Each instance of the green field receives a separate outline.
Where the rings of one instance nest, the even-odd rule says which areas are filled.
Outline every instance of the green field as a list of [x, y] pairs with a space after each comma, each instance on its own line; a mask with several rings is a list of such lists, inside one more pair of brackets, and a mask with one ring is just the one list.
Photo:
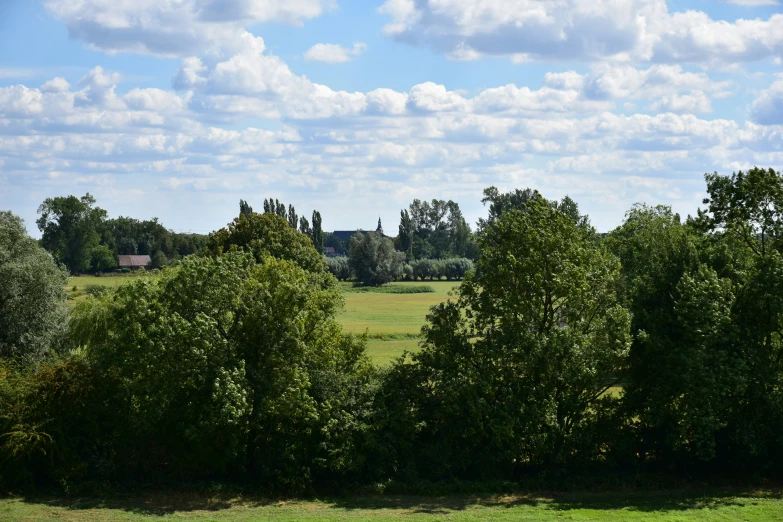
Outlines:
[[444, 497], [370, 496], [314, 501], [275, 501], [232, 498], [192, 493], [158, 494], [111, 500], [82, 499], [26, 498], [0, 500], [0, 521], [110, 521], [114, 522], [157, 521], [346, 521], [350, 520], [395, 521], [401, 520], [420, 521], [622, 521], [783, 521], [783, 496], [777, 491], [706, 491], [622, 493], [521, 494], [500, 496], [456, 496]]
[[[398, 294], [352, 291], [350, 283], [341, 283], [345, 299], [345, 309], [337, 316], [346, 331], [360, 334], [366, 331], [370, 334], [368, 349], [376, 364], [384, 364], [406, 351], [418, 351], [418, 336], [431, 306], [447, 300], [449, 291], [458, 285], [458, 282], [437, 281], [392, 283], [393, 286], [430, 286], [436, 291], [431, 293]], [[74, 302], [87, 297], [86, 288], [91, 285], [96, 285], [113, 287], [135, 280], [138, 274], [124, 274], [97, 277], [93, 276], [84, 276], [72, 277], [67, 288], [69, 298]]]
[[115, 287], [124, 284], [144, 275], [143, 271], [138, 273], [94, 276], [81, 276], [71, 277], [66, 288], [68, 299], [73, 303], [85, 298], [87, 295], [87, 287], [92, 286], [100, 286]]
[[448, 299], [448, 293], [460, 283], [434, 280], [426, 282], [407, 282], [393, 283], [392, 286], [420, 286], [424, 284], [433, 288], [436, 292], [415, 294], [358, 293], [348, 291], [344, 292], [345, 300], [345, 308], [338, 318], [346, 331], [354, 333], [369, 332], [370, 338], [368, 349], [376, 363], [383, 364], [400, 355], [406, 350], [411, 351], [418, 350], [418, 336], [431, 306], [438, 304]]

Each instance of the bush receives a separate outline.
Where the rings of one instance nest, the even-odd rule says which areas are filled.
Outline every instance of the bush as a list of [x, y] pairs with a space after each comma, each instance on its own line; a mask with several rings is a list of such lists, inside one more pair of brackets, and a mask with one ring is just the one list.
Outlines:
[[111, 289], [110, 288], [102, 285], [87, 285], [85, 288], [85, 293], [92, 296], [99, 296]]
[[375, 232], [363, 233], [358, 232], [351, 237], [349, 249], [349, 263], [357, 279], [364, 284], [376, 286], [385, 284], [398, 279], [402, 276], [405, 254], [395, 250], [391, 240]]
[[332, 275], [340, 281], [346, 281], [351, 277], [352, 273], [347, 257], [332, 257], [330, 258], [326, 258], [327, 268]]
[[403, 276], [404, 280], [409, 281], [413, 279], [414, 279], [414, 273], [413, 268], [410, 264], [406, 263], [403, 267]]

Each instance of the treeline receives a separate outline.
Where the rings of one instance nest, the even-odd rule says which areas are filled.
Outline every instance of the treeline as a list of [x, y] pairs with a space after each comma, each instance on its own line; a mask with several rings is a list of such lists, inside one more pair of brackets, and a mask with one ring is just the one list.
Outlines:
[[176, 233], [165, 228], [156, 218], [142, 221], [127, 217], [109, 219], [106, 211], [96, 206], [96, 200], [89, 193], [80, 198], [74, 196], [47, 198], [39, 207], [37, 225], [42, 234], [40, 243], [55, 259], [72, 273], [100, 273], [115, 269], [118, 265], [118, 255], [150, 255], [153, 268], [161, 268], [170, 262], [195, 253], [202, 249], [207, 239], [207, 235]]
[[[342, 303], [338, 285], [312, 241], [276, 213], [247, 213], [211, 236], [202, 254], [189, 257], [155, 277], [144, 278], [81, 302], [69, 317], [63, 312], [62, 273], [26, 234], [19, 218], [0, 213], [0, 285], [3, 327], [0, 331], [0, 483], [12, 487], [47, 483], [72, 487], [84, 481], [175, 480], [215, 477], [244, 480], [287, 491], [391, 481], [516, 480], [529, 476], [567, 477], [582, 470], [640, 473], [655, 469], [677, 474], [709, 473], [775, 475], [783, 464], [783, 181], [779, 171], [754, 169], [729, 176], [706, 175], [708, 197], [697, 215], [683, 220], [668, 207], [633, 206], [617, 229], [602, 238], [572, 200], [549, 201], [533, 190], [484, 191], [488, 212], [474, 236], [480, 254], [450, 300], [429, 310], [420, 349], [383, 368], [373, 367], [365, 351], [366, 339], [345, 334], [334, 318]], [[387, 249], [377, 234], [361, 234], [354, 248]], [[28, 266], [48, 275], [31, 279]]]
[[[473, 270], [473, 261], [465, 258], [451, 258], [447, 259], [422, 259], [403, 264], [395, 270], [390, 270], [389, 276], [381, 279], [381, 284], [388, 282], [402, 280], [406, 281], [425, 280], [438, 280], [445, 279], [449, 281], [463, 279], [468, 272]], [[348, 257], [328, 257], [326, 261], [329, 272], [340, 281], [346, 281], [352, 278], [359, 279]]]

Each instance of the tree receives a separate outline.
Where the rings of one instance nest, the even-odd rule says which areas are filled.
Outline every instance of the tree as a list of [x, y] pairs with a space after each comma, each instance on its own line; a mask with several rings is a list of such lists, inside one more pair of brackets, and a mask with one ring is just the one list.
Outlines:
[[[479, 228], [484, 228], [490, 226], [506, 212], [512, 210], [524, 210], [528, 202], [542, 197], [538, 191], [528, 188], [523, 190], [517, 189], [508, 193], [501, 193], [496, 187], [492, 186], [484, 190], [483, 205], [489, 204], [488, 218], [479, 220]], [[576, 202], [566, 195], [560, 201], [552, 200], [548, 202], [555, 209], [566, 215], [579, 226], [584, 228], [589, 227], [589, 219], [587, 215], [581, 215]]]
[[244, 200], [240, 199], [240, 215], [244, 215], [246, 216], [253, 213], [253, 210], [251, 206]]
[[299, 222], [299, 230], [302, 234], [306, 235], [312, 239], [312, 234], [313, 232], [310, 226], [309, 222], [305, 216], [301, 216]]
[[478, 235], [482, 253], [472, 274], [460, 285], [456, 299], [432, 308], [425, 327], [422, 351], [395, 365], [389, 376], [390, 391], [381, 391], [379, 409], [386, 412], [375, 429], [406, 433], [414, 442], [399, 441], [394, 465], [404, 468], [415, 464], [417, 471], [431, 478], [509, 476], [526, 465], [563, 465], [573, 460], [600, 454], [600, 430], [594, 430], [596, 419], [603, 409], [605, 391], [620, 380], [630, 344], [630, 313], [617, 303], [618, 260], [600, 246], [593, 231], [577, 227], [574, 222], [540, 198], [529, 200], [524, 212], [513, 210], [506, 212]]
[[413, 224], [408, 210], [404, 209], [400, 211], [399, 237], [401, 250], [406, 254], [408, 260], [413, 260], [413, 235], [414, 233]]
[[0, 211], [0, 358], [9, 358], [24, 366], [39, 361], [58, 346], [58, 342], [64, 331], [67, 319], [65, 287], [68, 281], [68, 274], [56, 265], [51, 255], [39, 246], [28, 236], [22, 220], [9, 211]]
[[151, 258], [151, 262], [152, 268], [159, 269], [163, 268], [168, 265], [168, 260], [165, 255], [162, 251], [156, 251]]
[[318, 252], [322, 254], [324, 247], [324, 237], [322, 229], [322, 221], [321, 216], [319, 211], [313, 211], [312, 218], [312, 240], [313, 244]]
[[361, 340], [343, 334], [335, 316], [343, 302], [335, 280], [329, 273], [304, 270], [294, 262], [266, 257], [258, 262], [248, 253], [231, 252], [214, 258], [191, 257], [161, 274], [160, 278], [123, 285], [111, 294], [89, 300], [77, 307], [70, 332], [74, 343], [81, 346], [93, 368], [118, 380], [126, 424], [120, 444], [132, 444], [139, 449], [140, 462], [116, 462], [119, 475], [134, 467], [146, 473], [226, 474], [245, 477], [298, 491], [327, 475], [333, 479], [357, 470], [361, 462], [355, 451], [368, 418], [366, 393], [374, 372]]
[[36, 223], [42, 234], [41, 245], [51, 253], [57, 261], [62, 263], [73, 273], [90, 270], [92, 250], [99, 244], [100, 239], [99, 232], [102, 222], [106, 217], [106, 211], [94, 206], [96, 201], [89, 193], [79, 199], [74, 196], [47, 198], [40, 206], [38, 210], [39, 217]]
[[324, 272], [324, 264], [322, 252], [316, 250], [308, 237], [292, 228], [286, 219], [272, 213], [258, 214], [254, 213], [248, 216], [240, 216], [226, 227], [210, 234], [205, 253], [211, 256], [217, 256], [229, 251], [233, 248], [252, 252], [258, 262], [267, 257], [273, 257], [293, 261], [306, 270], [320, 272]]
[[114, 254], [108, 246], [101, 245], [94, 248], [91, 253], [91, 270], [98, 273], [109, 271], [117, 266], [117, 260]]
[[287, 218], [290, 226], [296, 230], [299, 222], [297, 214], [293, 205], [289, 204], [288, 209], [288, 213]]
[[326, 260], [328, 269], [333, 276], [340, 281], [347, 281], [352, 275], [351, 268], [347, 257], [331, 257]]
[[377, 286], [388, 283], [401, 277], [405, 258], [404, 253], [395, 251], [392, 241], [378, 233], [374, 232], [363, 233], [357, 232], [351, 238], [349, 248], [349, 264], [358, 281], [368, 285]]
[[468, 251], [472, 236], [469, 226], [465, 220], [458, 204], [450, 200], [446, 201], [433, 199], [431, 203], [415, 199], [410, 205], [408, 210], [401, 211], [400, 235], [401, 246], [408, 252], [411, 259], [455, 257], [464, 257]]

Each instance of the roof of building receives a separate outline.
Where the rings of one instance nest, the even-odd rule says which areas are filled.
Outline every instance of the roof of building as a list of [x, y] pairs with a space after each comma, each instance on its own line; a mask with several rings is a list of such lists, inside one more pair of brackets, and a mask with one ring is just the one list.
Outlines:
[[119, 267], [145, 267], [151, 264], [151, 259], [149, 255], [119, 255]]

